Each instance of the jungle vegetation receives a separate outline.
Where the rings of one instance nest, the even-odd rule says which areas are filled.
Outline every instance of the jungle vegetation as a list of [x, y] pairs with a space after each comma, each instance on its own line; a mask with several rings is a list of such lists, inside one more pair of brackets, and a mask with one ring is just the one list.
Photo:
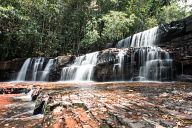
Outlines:
[[[12, 59], [15, 58], [39, 56], [46, 56], [46, 57], [71, 54], [81, 54], [103, 49], [107, 43], [114, 43], [121, 39], [130, 35], [158, 25], [167, 23], [184, 18], [192, 14], [187, 6], [181, 6], [177, 0], [0, 0], [0, 60]], [[184, 4], [187, 1], [180, 1]]]

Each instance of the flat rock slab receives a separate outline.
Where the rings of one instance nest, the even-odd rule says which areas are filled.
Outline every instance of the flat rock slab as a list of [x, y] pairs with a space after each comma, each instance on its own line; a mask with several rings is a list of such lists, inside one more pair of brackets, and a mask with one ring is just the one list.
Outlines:
[[[83, 83], [57, 83], [21, 83], [18, 85], [28, 86], [32, 85], [41, 88], [44, 94], [49, 94], [52, 100], [45, 106], [46, 113], [41, 124], [42, 127], [49, 127], [60, 128], [64, 127], [71, 128], [112, 128], [110, 127], [119, 128], [168, 128], [166, 127], [174, 128], [187, 128], [192, 126], [192, 83], [137, 83], [119, 82], [95, 83], [91, 82]], [[49, 106], [54, 106], [52, 110], [46, 109]], [[13, 109], [10, 111], [18, 111]]]

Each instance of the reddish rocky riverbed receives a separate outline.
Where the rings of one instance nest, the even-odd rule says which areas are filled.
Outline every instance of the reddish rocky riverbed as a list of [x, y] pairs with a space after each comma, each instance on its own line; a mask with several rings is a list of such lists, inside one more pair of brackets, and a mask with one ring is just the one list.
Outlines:
[[[126, 82], [100, 83], [94, 83], [92, 82], [86, 83], [34, 83], [30, 82], [26, 83], [12, 83], [0, 83], [0, 88], [1, 92], [5, 92], [6, 94], [0, 94], [0, 126], [3, 127], [12, 128], [47, 127], [60, 128], [64, 127], [69, 128], [112, 128], [110, 127], [119, 128], [171, 128], [192, 128], [192, 83], [130, 83]], [[36, 109], [40, 100], [43, 95], [48, 97], [43, 107], [43, 111], [44, 115], [33, 115], [33, 111], [35, 107], [35, 100], [33, 103], [27, 94], [8, 94], [9, 93], [17, 93], [18, 90], [27, 93], [32, 86], [39, 89], [40, 88], [40, 94], [36, 103]]]

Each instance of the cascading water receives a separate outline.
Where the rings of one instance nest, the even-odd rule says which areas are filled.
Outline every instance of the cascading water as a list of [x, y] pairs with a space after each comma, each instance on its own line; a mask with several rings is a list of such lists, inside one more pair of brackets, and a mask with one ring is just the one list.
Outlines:
[[124, 80], [124, 56], [126, 53], [122, 50], [120, 50], [117, 56], [118, 56], [118, 58], [119, 62], [116, 64], [114, 64], [113, 70], [114, 78], [117, 79], [116, 76], [117, 78], [117, 74], [121, 74], [120, 78], [121, 76], [121, 78], [119, 79]]
[[50, 59], [47, 64], [44, 70], [43, 71], [42, 75], [41, 76], [40, 81], [48, 81], [49, 77], [49, 74], [53, 65], [54, 65], [54, 59]]
[[[123, 40], [119, 41], [116, 47], [119, 48], [125, 48], [125, 47], [129, 48], [131, 47], [135, 49], [135, 51], [131, 56], [131, 69], [130, 73], [132, 73], [135, 68], [134, 64], [137, 62], [138, 74], [136, 74], [136, 76], [140, 79], [136, 79], [141, 81], [145, 80], [158, 81], [162, 81], [171, 80], [172, 78], [172, 60], [170, 57], [169, 53], [159, 47], [155, 46], [155, 45], [158, 41], [159, 40], [157, 35], [158, 29], [158, 27], [156, 27], [149, 30], [135, 34]], [[133, 75], [132, 74], [132, 78], [136, 77]], [[119, 63], [121, 63], [120, 60]]]
[[133, 35], [131, 43], [131, 47], [138, 47], [136, 48], [145, 47], [153, 47], [155, 44], [158, 38], [157, 35], [158, 27], [154, 27], [154, 28], [138, 33]]
[[39, 59], [35, 59], [35, 61], [33, 65], [32, 79], [32, 81], [37, 81], [38, 80], [37, 76], [38, 78], [38, 71], [42, 71], [43, 65], [45, 60], [43, 59], [45, 58], [37, 58]]
[[[137, 80], [144, 81], [142, 80], [159, 81], [167, 81], [172, 80], [172, 60], [168, 52], [155, 45], [159, 42], [158, 31], [159, 31], [158, 26], [149, 30], [135, 34], [120, 41], [118, 43], [116, 47], [119, 48], [119, 53], [113, 53], [115, 59], [110, 58], [110, 53], [107, 61], [111, 61], [112, 66], [109, 65], [110, 69], [112, 70], [109, 75], [113, 75], [114, 80]], [[68, 67], [65, 67], [62, 69], [60, 81], [88, 81], [92, 80], [93, 72], [98, 60], [98, 56], [99, 52], [93, 52], [95, 53], [90, 53], [83, 56], [78, 57], [75, 59], [73, 64]], [[26, 80], [31, 81], [48, 81], [51, 69], [54, 64], [53, 58], [48, 61], [44, 58], [33, 58], [31, 59], [27, 59], [23, 65], [19, 74], [17, 78], [18, 81], [22, 81]], [[106, 60], [107, 57], [102, 59], [100, 57], [99, 61]], [[116, 61], [118, 57], [118, 62]], [[103, 71], [104, 73], [107, 71]]]
[[25, 80], [27, 71], [31, 61], [31, 58], [28, 58], [24, 63], [21, 69], [18, 74], [17, 78], [15, 79], [18, 81], [24, 81]]
[[94, 68], [97, 63], [97, 57], [99, 53], [100, 52], [93, 52], [95, 53], [90, 53], [83, 56], [77, 57], [74, 62], [70, 67], [66, 67], [62, 69], [61, 78], [60, 80], [65, 81], [63, 80], [67, 80], [84, 81], [90, 81], [92, 77]]
[[130, 47], [131, 43], [130, 45], [131, 42], [131, 38], [133, 37], [130, 37], [132, 36], [128, 37], [118, 42], [117, 46], [115, 47], [118, 48], [126, 48]]
[[44, 57], [43, 59], [42, 57], [40, 58], [28, 58], [24, 63], [18, 75], [16, 80], [19, 81], [47, 81], [48, 79], [51, 68], [54, 64], [54, 59], [49, 59], [48, 64]]
[[139, 75], [147, 80], [163, 81], [168, 79], [172, 79], [172, 59], [170, 59], [169, 53], [162, 49], [158, 47], [157, 47], [146, 48], [147, 52], [147, 57], [144, 64], [140, 68]]

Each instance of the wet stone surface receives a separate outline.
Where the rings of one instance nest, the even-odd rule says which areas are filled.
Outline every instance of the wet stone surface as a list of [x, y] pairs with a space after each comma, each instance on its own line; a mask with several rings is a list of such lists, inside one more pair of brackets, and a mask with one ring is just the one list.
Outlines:
[[36, 104], [26, 100], [24, 101], [18, 98], [24, 98], [25, 95], [21, 94], [2, 94], [4, 95], [0, 95], [0, 104], [1, 102], [0, 111], [0, 127], [5, 128], [28, 128], [32, 127], [37, 124], [40, 123], [43, 117], [42, 115], [38, 115], [34, 116], [33, 114], [33, 110], [35, 105]]
[[192, 101], [190, 100], [192, 97], [192, 85], [189, 83], [176, 84], [172, 83], [163, 83], [165, 84], [157, 83], [116, 83], [111, 84], [103, 84], [83, 86], [80, 85], [72, 88], [57, 90], [52, 89], [49, 95], [52, 100], [46, 105], [45, 110], [51, 106], [53, 108], [46, 111], [43, 123], [43, 127], [53, 127], [57, 128], [61, 127], [74, 128], [95, 128], [99, 127], [104, 128], [112, 128], [110, 127], [119, 128], [152, 128], [156, 127], [160, 128], [167, 127], [173, 128], [174, 127], [185, 128], [192, 126]]
[[31, 96], [27, 94], [32, 86], [27, 84], [25, 85], [26, 84], [21, 85], [16, 83], [0, 83], [0, 90], [2, 90], [2, 92], [0, 94], [0, 128], [29, 128], [41, 123], [43, 116], [44, 115], [38, 115], [34, 116], [33, 114], [33, 110], [35, 105], [35, 102], [31, 102]]
[[[27, 103], [33, 103], [31, 102], [22, 102], [22, 106], [17, 102], [15, 107], [4, 106], [4, 108], [0, 109], [1, 115], [0, 126], [9, 127], [32, 127], [65, 128], [188, 128], [192, 127], [192, 83], [127, 83], [121, 82], [119, 83], [69, 83], [71, 84], [63, 83], [34, 83], [33, 85], [42, 88], [40, 94], [35, 102], [36, 106], [44, 100], [44, 104], [41, 109], [44, 114], [44, 118], [35, 118], [38, 116], [31, 116], [32, 113], [28, 107]], [[34, 110], [35, 106], [32, 107]], [[15, 113], [17, 114], [10, 114]]]

